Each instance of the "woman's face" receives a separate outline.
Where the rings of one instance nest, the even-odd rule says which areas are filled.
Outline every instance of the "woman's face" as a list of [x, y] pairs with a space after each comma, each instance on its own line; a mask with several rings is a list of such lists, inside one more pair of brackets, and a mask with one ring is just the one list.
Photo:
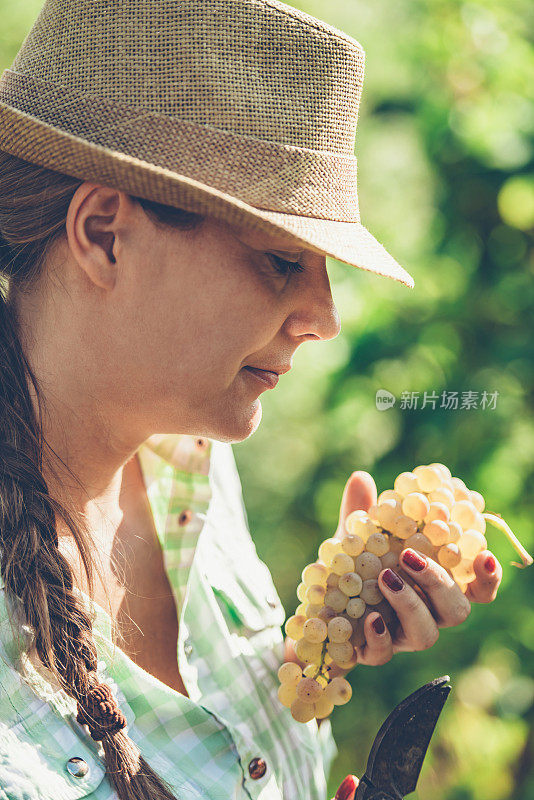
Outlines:
[[[71, 340], [69, 352], [73, 369], [82, 371], [81, 386], [90, 382], [102, 416], [112, 425], [139, 434], [141, 442], [153, 433], [188, 433], [228, 441], [241, 441], [253, 433], [261, 419], [260, 393], [270, 388], [244, 368], [249, 366], [286, 372], [297, 347], [308, 339], [331, 339], [340, 332], [339, 317], [331, 295], [325, 257], [311, 250], [299, 253], [283, 236], [270, 238], [260, 233], [234, 229], [211, 218], [192, 231], [158, 227], [127, 194], [84, 182], [72, 200], [67, 221], [67, 257], [62, 266], [61, 282], [69, 288], [61, 303], [64, 332]], [[285, 265], [267, 255], [274, 252], [281, 258], [300, 262], [304, 271], [285, 275], [278, 271]]]

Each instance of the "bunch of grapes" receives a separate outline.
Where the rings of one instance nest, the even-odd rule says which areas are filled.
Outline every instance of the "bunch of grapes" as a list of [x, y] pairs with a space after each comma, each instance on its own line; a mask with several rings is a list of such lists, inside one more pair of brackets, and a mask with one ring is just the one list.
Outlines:
[[328, 716], [336, 705], [346, 704], [352, 696], [351, 684], [343, 677], [329, 677], [333, 665], [349, 671], [358, 663], [357, 650], [365, 644], [364, 621], [369, 613], [379, 610], [393, 637], [399, 623], [397, 615], [380, 590], [377, 578], [382, 569], [393, 568], [422, 596], [421, 591], [399, 562], [400, 552], [409, 547], [431, 558], [443, 566], [464, 593], [469, 583], [477, 577], [472, 566], [476, 555], [487, 548], [486, 521], [502, 530], [521, 556], [523, 563], [510, 562], [518, 567], [532, 564], [532, 559], [500, 516], [485, 512], [485, 501], [481, 494], [470, 489], [443, 464], [431, 463], [398, 475], [391, 490], [383, 491], [368, 512], [354, 511], [345, 519], [345, 530], [341, 538], [327, 538], [319, 547], [317, 560], [304, 568], [296, 594], [300, 604], [285, 624], [285, 633], [295, 641], [296, 656], [307, 665], [303, 669], [294, 662], [284, 662], [277, 673], [280, 683], [278, 694], [281, 703], [290, 709], [293, 718], [302, 723]]

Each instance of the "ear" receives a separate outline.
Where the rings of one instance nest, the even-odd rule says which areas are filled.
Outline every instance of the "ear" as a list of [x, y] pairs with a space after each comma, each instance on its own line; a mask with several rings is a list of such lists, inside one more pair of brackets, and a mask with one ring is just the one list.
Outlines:
[[85, 181], [76, 191], [71, 200], [66, 220], [66, 230], [68, 243], [72, 256], [91, 282], [96, 286], [105, 289], [112, 289], [115, 284], [117, 271], [115, 266], [116, 260], [117, 234], [126, 210], [132, 201], [122, 192]]

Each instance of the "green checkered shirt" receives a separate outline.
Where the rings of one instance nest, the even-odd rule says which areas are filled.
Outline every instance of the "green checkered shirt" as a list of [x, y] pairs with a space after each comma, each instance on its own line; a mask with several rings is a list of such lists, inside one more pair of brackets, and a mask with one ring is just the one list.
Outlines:
[[[187, 435], [154, 435], [138, 451], [149, 500], [179, 615], [178, 663], [189, 697], [182, 695], [140, 668], [112, 641], [110, 615], [81, 591], [78, 596], [96, 612], [94, 633], [99, 655], [98, 670], [101, 680], [110, 685], [128, 722], [127, 732], [150, 765], [167, 780], [180, 800], [326, 800], [326, 779], [337, 751], [329, 720], [299, 724], [277, 698], [277, 671], [284, 658], [282, 624], [286, 616], [267, 567], [258, 557], [249, 530], [240, 481], [231, 444]], [[54, 683], [30, 647], [33, 633], [25, 624], [19, 605], [8, 604], [0, 578], [0, 800], [118, 800], [106, 776], [102, 748], [76, 720], [76, 702]], [[84, 777], [73, 777], [67, 767], [70, 758], [82, 758], [89, 768]], [[9, 625], [8, 605], [15, 625]]]

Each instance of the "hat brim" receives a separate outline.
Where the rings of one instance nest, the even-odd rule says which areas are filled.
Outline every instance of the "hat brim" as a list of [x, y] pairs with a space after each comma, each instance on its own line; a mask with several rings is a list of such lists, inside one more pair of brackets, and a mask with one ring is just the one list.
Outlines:
[[288, 235], [296, 246], [310, 246], [315, 250], [349, 265], [398, 281], [410, 288], [414, 288], [414, 279], [387, 251], [379, 241], [359, 222], [348, 222], [283, 213], [257, 208], [231, 195], [181, 174], [134, 157], [90, 142], [48, 124], [0, 101], [0, 149], [33, 163], [78, 178], [125, 191], [130, 194], [216, 218], [237, 226], [249, 227], [272, 235], [282, 232]]

